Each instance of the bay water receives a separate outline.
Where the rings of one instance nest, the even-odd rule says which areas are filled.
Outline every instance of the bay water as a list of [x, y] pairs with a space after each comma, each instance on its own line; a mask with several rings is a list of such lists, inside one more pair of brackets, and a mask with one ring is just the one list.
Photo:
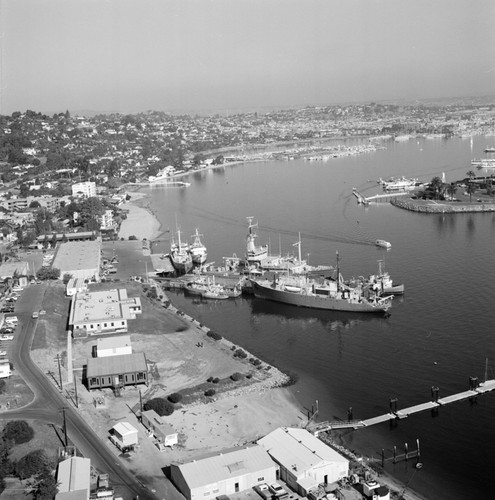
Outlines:
[[[208, 260], [222, 266], [222, 256], [244, 256], [248, 215], [258, 222], [258, 243], [270, 243], [271, 253], [293, 253], [300, 233], [303, 257], [311, 264], [334, 264], [338, 250], [344, 279], [376, 273], [381, 259], [396, 284], [405, 283], [406, 295], [394, 298], [390, 317], [302, 309], [248, 297], [225, 301], [198, 301], [179, 292], [169, 294], [175, 305], [230, 340], [286, 372], [297, 374], [298, 381], [291, 389], [303, 407], [310, 409], [318, 399], [319, 421], [345, 419], [351, 406], [354, 419], [369, 418], [389, 412], [389, 398], [396, 398], [399, 409], [431, 400], [431, 387], [438, 387], [440, 397], [469, 389], [470, 376], [495, 378], [495, 330], [495, 213], [425, 215], [404, 211], [384, 202], [362, 207], [352, 194], [353, 186], [366, 196], [381, 192], [376, 179], [402, 175], [428, 181], [444, 173], [447, 182], [464, 178], [471, 168], [471, 159], [482, 157], [485, 146], [494, 144], [495, 137], [474, 136], [473, 140], [457, 138], [446, 140], [412, 139], [406, 142], [383, 142], [384, 148], [371, 153], [321, 161], [271, 161], [223, 167], [191, 174], [188, 188], [149, 187], [150, 207], [161, 221], [163, 233], [152, 251], [168, 251], [169, 239], [179, 225], [185, 240], [198, 228], [208, 249]], [[495, 394], [487, 393], [475, 402], [463, 401], [442, 407], [436, 416], [427, 411], [396, 422], [380, 424], [366, 429], [339, 431], [334, 434], [345, 446], [362, 454], [365, 460], [379, 458], [382, 450], [391, 458], [394, 445], [401, 454], [407, 442], [411, 451], [420, 439], [422, 468], [416, 470], [414, 460], [394, 464], [389, 460], [384, 468], [410, 488], [431, 499], [492, 498], [490, 477], [495, 467]], [[376, 247], [373, 242], [379, 238], [392, 242], [391, 250]]]

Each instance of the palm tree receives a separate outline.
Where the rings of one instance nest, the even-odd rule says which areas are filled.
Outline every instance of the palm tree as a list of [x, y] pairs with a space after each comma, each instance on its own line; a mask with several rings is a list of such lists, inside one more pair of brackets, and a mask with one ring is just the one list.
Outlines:
[[471, 170], [466, 173], [467, 177], [468, 176], [470, 181], [475, 177], [475, 173]]
[[452, 184], [447, 184], [446, 188], [446, 192], [447, 192], [451, 200], [453, 199], [455, 194], [457, 190], [457, 185], [456, 187], [455, 183], [450, 183]]
[[476, 188], [475, 184], [474, 184], [470, 182], [467, 187], [467, 191], [469, 195], [470, 199], [470, 204], [472, 200], [472, 194], [475, 192]]
[[440, 177], [437, 176], [432, 179], [430, 183], [430, 188], [435, 194], [435, 199], [438, 199], [438, 195], [442, 192], [443, 188], [443, 183]]

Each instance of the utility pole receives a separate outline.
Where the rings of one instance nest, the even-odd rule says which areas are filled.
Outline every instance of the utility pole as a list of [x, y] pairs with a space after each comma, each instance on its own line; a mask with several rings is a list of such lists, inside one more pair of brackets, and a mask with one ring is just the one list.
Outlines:
[[66, 417], [65, 410], [66, 410], [65, 407], [62, 407], [63, 419], [64, 436], [65, 446], [66, 447], [68, 446], [67, 427]]
[[60, 354], [57, 354], [56, 358], [58, 363], [59, 379], [60, 387], [61, 391], [63, 387], [62, 380], [61, 368], [60, 359]]
[[76, 376], [73, 376], [74, 383], [75, 393], [76, 402], [75, 402], [77, 409], [78, 407], [78, 401], [77, 384], [77, 380]]

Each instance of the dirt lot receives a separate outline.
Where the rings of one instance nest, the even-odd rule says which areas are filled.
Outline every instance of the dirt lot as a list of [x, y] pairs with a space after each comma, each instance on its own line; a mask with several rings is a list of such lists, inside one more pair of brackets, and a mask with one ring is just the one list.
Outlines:
[[[76, 376], [79, 410], [88, 420], [107, 446], [119, 455], [118, 450], [108, 441], [109, 431], [117, 422], [127, 421], [139, 430], [140, 444], [136, 451], [121, 458], [145, 484], [150, 484], [161, 498], [182, 498], [164, 477], [164, 469], [172, 462], [250, 442], [280, 426], [299, 425], [304, 419], [304, 415], [287, 389], [275, 387], [287, 382], [287, 377], [276, 369], [262, 362], [255, 367], [249, 354], [245, 360], [232, 356], [237, 347], [226, 340], [215, 341], [206, 335], [207, 329], [191, 318], [178, 315], [173, 307], [166, 309], [162, 303], [166, 298], [152, 300], [143, 293], [143, 285], [130, 282], [125, 284], [129, 296], [141, 295], [143, 313], [129, 323], [129, 332], [134, 352], [145, 352], [152, 379], [148, 386], [127, 387], [118, 397], [109, 389], [89, 392], [83, 384], [83, 370], [96, 342], [96, 337], [74, 340], [72, 344], [73, 366]], [[75, 401], [74, 383], [67, 383], [67, 317], [70, 300], [64, 296], [64, 287], [60, 284], [53, 284], [47, 289], [43, 306], [47, 313], [39, 321], [32, 353], [33, 359], [54, 384], [58, 384], [57, 354], [61, 355], [61, 367], [64, 390], [70, 403]], [[144, 402], [153, 397], [165, 396], [180, 391], [187, 396], [188, 404], [178, 404], [176, 411], [166, 419], [179, 434], [179, 444], [172, 449], [160, 452], [138, 420], [140, 400]], [[229, 378], [235, 371], [249, 377], [237, 382]], [[206, 387], [216, 388], [217, 394], [211, 398], [204, 397]], [[114, 283], [94, 286], [99, 289], [125, 286]], [[219, 384], [207, 383], [208, 377], [219, 377]]]

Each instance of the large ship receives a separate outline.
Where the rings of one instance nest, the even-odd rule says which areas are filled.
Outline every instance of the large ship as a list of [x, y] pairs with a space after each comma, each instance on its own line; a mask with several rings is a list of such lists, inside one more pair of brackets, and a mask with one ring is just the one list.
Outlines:
[[255, 241], [256, 235], [252, 229], [258, 225], [252, 223], [254, 217], [247, 217], [248, 223], [248, 230], [246, 250], [246, 261], [250, 264], [256, 264], [268, 257], [268, 245], [256, 246]]
[[383, 296], [378, 292], [373, 291], [370, 287], [353, 287], [344, 283], [339, 271], [337, 253], [337, 279], [313, 279], [306, 275], [296, 275], [286, 274], [276, 277], [272, 280], [251, 278], [254, 297], [297, 306], [318, 309], [353, 312], [364, 312], [385, 313], [390, 309], [393, 296]]
[[194, 238], [193, 242], [190, 246], [189, 249], [192, 259], [194, 265], [201, 265], [205, 263], [207, 258], [207, 250], [206, 246], [202, 242], [200, 237], [204, 235], [199, 234], [198, 228], [195, 232], [195, 234], [191, 236]]
[[189, 251], [189, 244], [181, 242], [180, 234], [180, 230], [177, 230], [177, 237], [178, 241], [172, 240], [171, 244], [170, 257], [172, 263], [176, 271], [180, 274], [188, 273], [193, 267], [193, 263], [191, 255]]

